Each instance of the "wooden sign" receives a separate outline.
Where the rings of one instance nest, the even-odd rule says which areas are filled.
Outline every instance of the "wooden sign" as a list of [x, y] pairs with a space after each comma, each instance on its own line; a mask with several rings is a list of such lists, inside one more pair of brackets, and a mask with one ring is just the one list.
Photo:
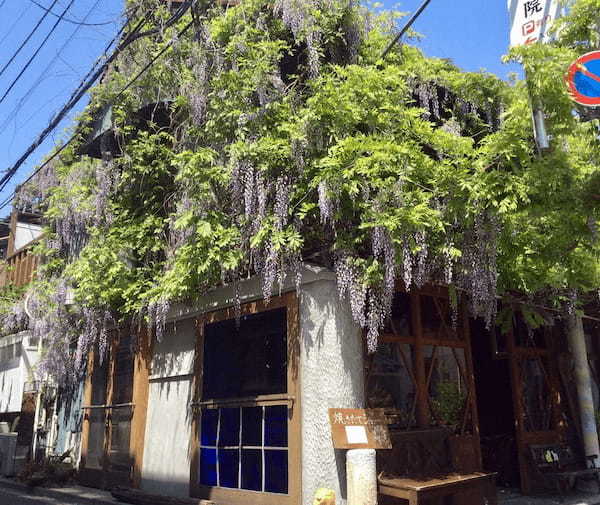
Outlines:
[[330, 408], [329, 413], [334, 448], [339, 449], [391, 449], [392, 446], [388, 428], [388, 422], [383, 409], [340, 409]]

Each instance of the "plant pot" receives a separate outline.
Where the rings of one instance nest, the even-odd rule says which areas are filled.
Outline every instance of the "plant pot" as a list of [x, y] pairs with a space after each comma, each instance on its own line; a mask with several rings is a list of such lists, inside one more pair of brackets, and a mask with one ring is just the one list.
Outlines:
[[460, 473], [471, 473], [481, 471], [481, 465], [479, 456], [478, 439], [473, 435], [453, 435], [448, 438], [450, 457], [454, 470]]

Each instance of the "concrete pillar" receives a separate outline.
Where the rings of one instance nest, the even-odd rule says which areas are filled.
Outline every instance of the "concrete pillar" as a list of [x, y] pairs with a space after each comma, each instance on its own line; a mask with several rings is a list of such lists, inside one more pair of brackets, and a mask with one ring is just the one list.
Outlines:
[[347, 451], [346, 462], [347, 484], [347, 505], [377, 505], [377, 482], [376, 459], [376, 451], [372, 449], [355, 449]]
[[341, 302], [338, 298], [335, 281], [333, 275], [331, 280], [323, 280], [304, 285], [300, 294], [301, 372], [302, 454], [302, 505], [313, 503], [316, 491], [321, 488], [332, 490], [336, 497], [336, 505], [347, 505], [346, 451], [333, 448], [328, 408], [364, 408], [364, 368], [361, 330], [353, 321], [347, 301]]
[[578, 401], [580, 412], [581, 428], [583, 437], [584, 449], [586, 455], [596, 455], [600, 456], [600, 449], [594, 409], [592, 384], [592, 380], [589, 366], [582, 318], [575, 313], [567, 317], [567, 329], [569, 344], [574, 363], [574, 373], [578, 396]]

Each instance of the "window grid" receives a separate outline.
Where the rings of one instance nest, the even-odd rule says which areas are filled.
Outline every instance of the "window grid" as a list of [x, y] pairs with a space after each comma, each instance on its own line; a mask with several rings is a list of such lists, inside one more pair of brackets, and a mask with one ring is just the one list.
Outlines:
[[[217, 417], [216, 437], [214, 446], [202, 444], [201, 435], [202, 429], [200, 433], [200, 439], [199, 450], [202, 451], [203, 449], [214, 450], [216, 455], [216, 478], [217, 486], [221, 487], [220, 465], [219, 457], [220, 451], [227, 450], [238, 450], [238, 481], [237, 489], [242, 490], [246, 490], [246, 488], [242, 488], [242, 450], [261, 450], [262, 475], [260, 492], [274, 492], [266, 490], [266, 450], [288, 452], [289, 446], [282, 447], [265, 445], [265, 428], [266, 406], [257, 405], [261, 410], [261, 446], [243, 445], [243, 406], [235, 407], [231, 406], [215, 408], [218, 412]], [[221, 415], [224, 408], [232, 409], [237, 408], [239, 412], [239, 432], [238, 445], [230, 446], [220, 446], [221, 430]], [[269, 405], [270, 407], [281, 406], [288, 406], [284, 404], [282, 405]], [[202, 484], [202, 475], [199, 475], [199, 479]]]

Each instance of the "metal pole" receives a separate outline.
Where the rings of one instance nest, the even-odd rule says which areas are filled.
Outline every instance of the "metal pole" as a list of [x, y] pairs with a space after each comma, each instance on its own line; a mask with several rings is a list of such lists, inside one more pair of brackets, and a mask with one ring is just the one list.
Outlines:
[[543, 109], [541, 106], [533, 107], [533, 118], [535, 138], [537, 146], [540, 152], [544, 150], [549, 149], [550, 146], [549, 139], [546, 128], [545, 117]]
[[532, 112], [532, 119], [534, 134], [534, 139], [540, 155], [546, 150], [550, 148], [550, 143], [547, 131], [544, 111], [542, 103], [534, 101], [534, 96], [532, 91], [528, 73], [525, 70], [525, 80], [529, 93]]
[[396, 36], [393, 41], [389, 44], [383, 53], [381, 57], [382, 59], [386, 57], [389, 52], [393, 47], [401, 38], [408, 30], [424, 10], [432, 0], [425, 0], [421, 6], [420, 6], [407, 23]]
[[568, 316], [567, 323], [567, 331], [570, 349], [574, 362], [574, 376], [577, 389], [580, 414], [580, 419], [584, 445], [585, 456], [600, 455], [598, 433], [596, 423], [593, 399], [591, 371], [589, 365], [582, 319], [580, 315], [574, 314]]

